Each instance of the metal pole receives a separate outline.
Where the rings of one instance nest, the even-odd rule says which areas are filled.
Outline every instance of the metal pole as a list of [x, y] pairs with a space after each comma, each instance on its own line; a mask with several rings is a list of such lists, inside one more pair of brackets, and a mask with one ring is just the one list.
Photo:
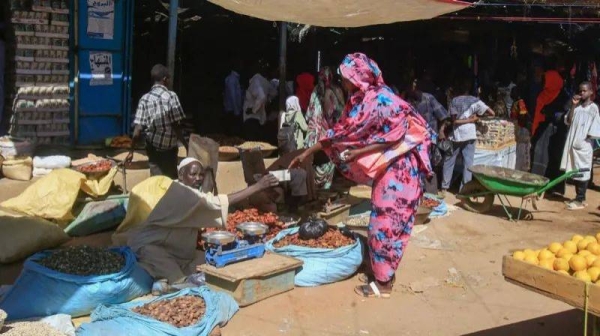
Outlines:
[[280, 29], [279, 68], [279, 105], [280, 111], [285, 111], [285, 101], [287, 97], [286, 90], [286, 77], [287, 68], [286, 70], [287, 48], [287, 22], [280, 22]]
[[174, 82], [175, 60], [176, 43], [177, 35], [177, 29], [179, 0], [170, 0], [169, 11], [169, 20], [168, 43], [167, 66], [169, 72], [170, 82], [172, 88]]

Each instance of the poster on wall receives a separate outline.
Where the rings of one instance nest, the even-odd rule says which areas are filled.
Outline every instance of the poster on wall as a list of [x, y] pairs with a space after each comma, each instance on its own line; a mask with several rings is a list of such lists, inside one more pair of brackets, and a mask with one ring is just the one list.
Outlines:
[[112, 40], [114, 35], [114, 15], [115, 11], [114, 0], [87, 0], [87, 9], [88, 13], [87, 32], [88, 37], [92, 38]]
[[112, 54], [105, 52], [90, 52], [89, 57], [91, 73], [90, 86], [101, 86], [112, 85], [113, 83], [112, 75], [113, 71], [112, 62]]

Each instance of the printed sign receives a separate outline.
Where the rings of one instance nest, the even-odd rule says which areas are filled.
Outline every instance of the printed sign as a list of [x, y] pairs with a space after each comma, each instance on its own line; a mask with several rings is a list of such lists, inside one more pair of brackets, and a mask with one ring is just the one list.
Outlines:
[[112, 85], [113, 83], [112, 75], [113, 71], [112, 62], [112, 54], [105, 52], [90, 52], [89, 60], [90, 62], [91, 73], [90, 86]]
[[88, 16], [87, 35], [91, 38], [112, 40], [114, 36], [114, 15], [115, 11], [114, 0], [87, 0], [87, 4]]

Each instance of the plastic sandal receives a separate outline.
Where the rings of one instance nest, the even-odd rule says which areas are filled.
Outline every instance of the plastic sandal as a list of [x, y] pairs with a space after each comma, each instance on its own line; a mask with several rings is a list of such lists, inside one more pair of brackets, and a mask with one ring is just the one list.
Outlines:
[[574, 201], [567, 204], [567, 210], [572, 210], [570, 211], [576, 210], [580, 210], [585, 209], [585, 205], [583, 203], [575, 201]]
[[391, 297], [391, 293], [381, 293], [375, 282], [372, 282], [368, 285], [363, 285], [355, 287], [355, 293], [356, 293], [360, 296], [367, 298], [377, 298], [388, 299]]

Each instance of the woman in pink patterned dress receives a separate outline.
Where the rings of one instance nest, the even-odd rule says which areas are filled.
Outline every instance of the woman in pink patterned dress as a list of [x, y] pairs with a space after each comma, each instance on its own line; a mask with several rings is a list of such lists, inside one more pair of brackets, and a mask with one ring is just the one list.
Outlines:
[[296, 166], [313, 154], [321, 150], [327, 154], [345, 176], [355, 182], [372, 186], [372, 210], [368, 233], [369, 254], [373, 273], [366, 281], [375, 278], [370, 284], [356, 287], [355, 292], [363, 297], [374, 297], [389, 298], [397, 269], [407, 245], [412, 229], [416, 213], [422, 194], [423, 178], [431, 173], [428, 151], [433, 133], [419, 114], [407, 103], [394, 94], [384, 82], [379, 66], [364, 54], [357, 53], [346, 56], [339, 68], [344, 88], [350, 96], [342, 116], [338, 123], [318, 142], [294, 160], [289, 167]]

